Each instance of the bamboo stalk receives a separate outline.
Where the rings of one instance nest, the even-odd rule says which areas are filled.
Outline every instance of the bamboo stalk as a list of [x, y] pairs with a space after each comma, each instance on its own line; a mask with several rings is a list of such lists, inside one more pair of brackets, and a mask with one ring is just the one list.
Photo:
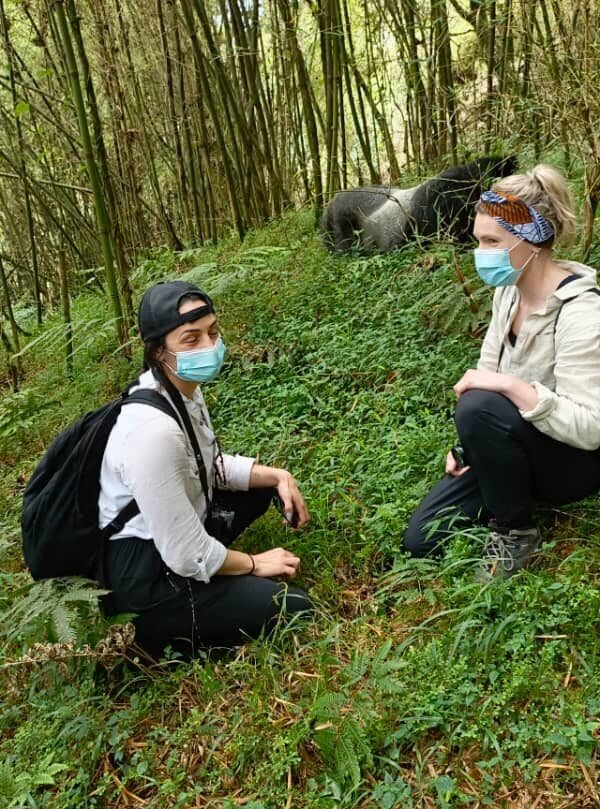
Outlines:
[[78, 67], [64, 7], [64, 0], [56, 0], [53, 7], [64, 51], [72, 97], [75, 108], [85, 156], [86, 165], [92, 189], [97, 223], [102, 250], [105, 272], [109, 289], [109, 293], [115, 317], [118, 341], [122, 346], [125, 342], [127, 336], [124, 328], [124, 319], [116, 275], [114, 270], [113, 251], [110, 236], [111, 230], [100, 178], [93, 151], [81, 86]]

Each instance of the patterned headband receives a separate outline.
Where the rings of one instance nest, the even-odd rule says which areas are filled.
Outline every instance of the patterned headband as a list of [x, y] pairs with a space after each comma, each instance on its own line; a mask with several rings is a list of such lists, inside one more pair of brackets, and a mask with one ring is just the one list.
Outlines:
[[530, 206], [515, 196], [502, 194], [493, 190], [488, 190], [481, 195], [480, 200], [486, 213], [493, 218], [499, 225], [512, 234], [533, 244], [541, 244], [554, 237], [554, 228], [550, 222], [540, 214], [534, 207]]

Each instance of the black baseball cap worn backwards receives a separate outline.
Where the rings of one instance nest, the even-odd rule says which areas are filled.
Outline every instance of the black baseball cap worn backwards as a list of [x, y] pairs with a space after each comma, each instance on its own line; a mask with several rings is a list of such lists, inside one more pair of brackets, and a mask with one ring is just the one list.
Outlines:
[[[139, 306], [138, 320], [141, 336], [144, 342], [158, 339], [183, 324], [197, 320], [215, 311], [211, 298], [205, 292], [195, 285], [184, 281], [161, 282], [150, 288], [144, 293]], [[191, 294], [199, 296], [205, 304], [182, 314], [178, 311], [182, 298]]]

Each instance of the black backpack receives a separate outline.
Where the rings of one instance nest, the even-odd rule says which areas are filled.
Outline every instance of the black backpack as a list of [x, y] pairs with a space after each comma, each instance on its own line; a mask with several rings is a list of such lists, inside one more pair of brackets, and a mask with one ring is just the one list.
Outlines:
[[178, 420], [174, 410], [165, 397], [153, 390], [142, 389], [130, 394], [126, 390], [120, 397], [97, 410], [88, 413], [57, 436], [37, 466], [25, 490], [21, 523], [24, 559], [34, 579], [70, 576], [82, 576], [103, 582], [103, 562], [105, 545], [110, 536], [118, 532], [140, 510], [135, 500], [126, 505], [109, 525], [100, 530], [98, 523], [101, 463], [110, 433], [123, 406], [129, 403], [144, 403], [156, 408]]

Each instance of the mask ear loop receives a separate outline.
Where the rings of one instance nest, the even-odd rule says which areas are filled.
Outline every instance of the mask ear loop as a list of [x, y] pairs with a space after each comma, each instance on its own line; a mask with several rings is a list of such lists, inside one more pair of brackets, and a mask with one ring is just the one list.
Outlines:
[[536, 250], [532, 249], [531, 253], [532, 253], [523, 266], [520, 271], [521, 273], [525, 270], [532, 260], [538, 258], [541, 252], [539, 248]]
[[518, 284], [522, 280], [524, 273], [533, 259], [538, 257], [540, 253], [539, 248], [537, 251], [532, 249], [532, 253], [523, 265], [518, 271], [518, 277], [515, 283]]
[[165, 354], [170, 354], [174, 356], [174, 352], [168, 350], [165, 345], [161, 345], [160, 350], [161, 356], [156, 355], [156, 362], [159, 367], [158, 369], [159, 373], [165, 374], [165, 373], [169, 376], [177, 376], [176, 370], [171, 367], [164, 357]]

